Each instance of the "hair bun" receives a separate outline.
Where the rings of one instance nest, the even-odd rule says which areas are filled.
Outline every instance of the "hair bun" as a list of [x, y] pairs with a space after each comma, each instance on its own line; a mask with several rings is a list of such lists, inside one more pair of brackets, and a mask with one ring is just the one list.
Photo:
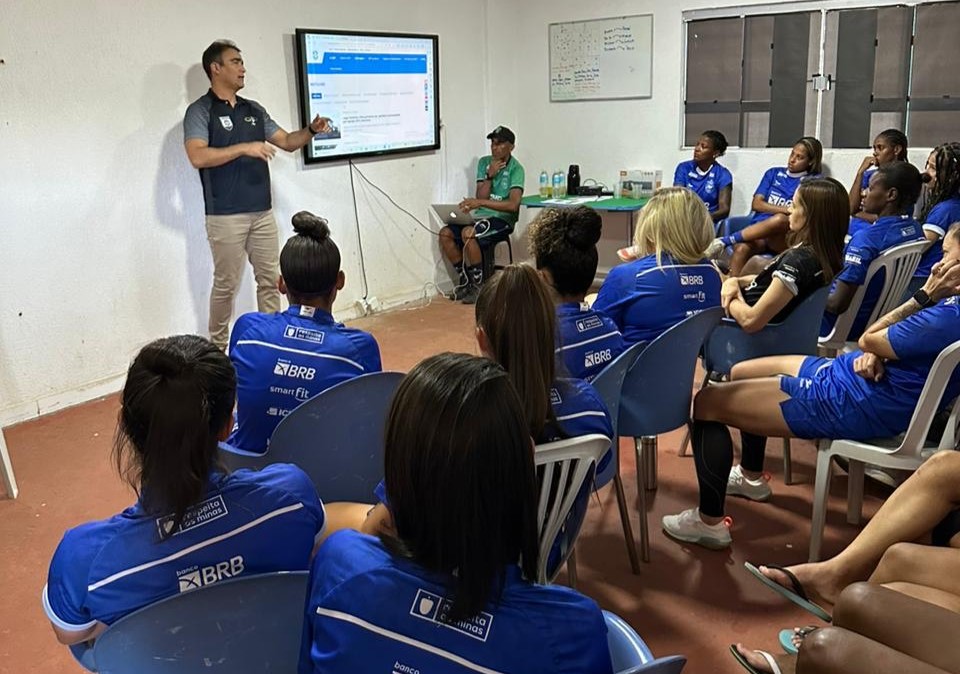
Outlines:
[[306, 236], [319, 242], [323, 242], [329, 237], [330, 233], [328, 225], [328, 221], [324, 218], [315, 215], [307, 211], [301, 211], [292, 216], [292, 224], [297, 235]]
[[602, 231], [602, 218], [595, 210], [584, 206], [577, 207], [571, 212], [564, 231], [564, 238], [575, 247], [581, 250], [588, 250], [599, 241]]

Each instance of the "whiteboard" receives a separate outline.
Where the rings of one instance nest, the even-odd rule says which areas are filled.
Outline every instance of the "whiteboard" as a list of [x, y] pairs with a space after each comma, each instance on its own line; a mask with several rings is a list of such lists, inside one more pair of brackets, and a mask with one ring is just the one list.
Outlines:
[[653, 14], [639, 15], [549, 24], [550, 76], [550, 101], [561, 101], [650, 97], [652, 92], [652, 48]]

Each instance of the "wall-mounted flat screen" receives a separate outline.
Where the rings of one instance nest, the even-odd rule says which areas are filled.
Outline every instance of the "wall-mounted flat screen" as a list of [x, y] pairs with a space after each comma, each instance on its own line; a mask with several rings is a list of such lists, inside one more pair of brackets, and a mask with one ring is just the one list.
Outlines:
[[318, 115], [330, 119], [326, 129], [304, 147], [305, 163], [313, 163], [359, 157], [434, 150], [440, 147], [438, 35], [426, 35], [359, 32], [315, 29], [296, 29], [301, 116], [304, 127]]

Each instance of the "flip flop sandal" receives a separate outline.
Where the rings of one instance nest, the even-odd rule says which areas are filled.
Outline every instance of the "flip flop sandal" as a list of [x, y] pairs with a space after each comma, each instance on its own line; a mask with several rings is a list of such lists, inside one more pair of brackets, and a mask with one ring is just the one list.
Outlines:
[[[735, 645], [730, 645], [730, 651], [733, 656], [742, 667], [752, 674], [765, 674], [752, 666], [737, 649]], [[769, 653], [757, 650], [756, 652], [764, 658], [770, 667], [772, 674], [782, 674], [782, 671], [773, 656]]]
[[749, 572], [769, 588], [812, 614], [825, 622], [832, 622], [832, 618], [826, 610], [809, 600], [802, 585], [793, 573], [781, 566], [770, 564], [764, 565], [768, 568], [783, 572], [790, 581], [792, 588], [786, 587], [772, 580], [759, 571], [758, 567], [749, 562], [745, 562], [744, 566]]
[[798, 654], [798, 647], [794, 643], [794, 639], [798, 637], [801, 642], [811, 633], [819, 628], [816, 626], [805, 626], [792, 629], [784, 629], [779, 632], [779, 642], [786, 654]]

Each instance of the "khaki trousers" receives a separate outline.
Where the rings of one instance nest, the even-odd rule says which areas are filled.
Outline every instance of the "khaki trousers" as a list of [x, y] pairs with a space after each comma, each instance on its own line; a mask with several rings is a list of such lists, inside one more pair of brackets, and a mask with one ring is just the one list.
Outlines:
[[257, 290], [258, 311], [268, 313], [281, 311], [280, 295], [277, 286], [279, 275], [279, 259], [278, 229], [272, 211], [227, 215], [206, 215], [207, 236], [214, 263], [213, 283], [210, 297], [209, 328], [211, 341], [221, 349], [226, 349], [229, 339], [229, 327], [236, 294], [241, 282], [244, 269], [244, 257], [248, 258], [253, 267]]

